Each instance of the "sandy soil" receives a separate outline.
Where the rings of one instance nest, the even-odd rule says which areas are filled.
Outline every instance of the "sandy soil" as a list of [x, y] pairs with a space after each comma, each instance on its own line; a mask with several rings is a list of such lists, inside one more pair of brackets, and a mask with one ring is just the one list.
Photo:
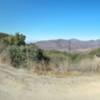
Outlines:
[[34, 74], [28, 72], [22, 69], [18, 70], [12, 68], [12, 67], [1, 65], [0, 68], [0, 100], [100, 100], [100, 76], [98, 75], [90, 75], [72, 76], [62, 78], [58, 78], [51, 76], [45, 76], [41, 75], [41, 76]]

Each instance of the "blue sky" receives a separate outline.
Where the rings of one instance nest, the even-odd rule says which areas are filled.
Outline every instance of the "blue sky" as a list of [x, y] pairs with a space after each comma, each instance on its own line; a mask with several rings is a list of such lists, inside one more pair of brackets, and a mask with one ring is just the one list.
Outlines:
[[99, 39], [100, 37], [100, 0], [0, 0], [0, 31], [3, 32], [7, 32], [13, 34], [16, 32], [20, 32], [24, 33], [27, 37], [27, 40], [30, 41], [44, 40], [53, 39], [65, 39], [76, 38], [84, 40], [95, 39]]

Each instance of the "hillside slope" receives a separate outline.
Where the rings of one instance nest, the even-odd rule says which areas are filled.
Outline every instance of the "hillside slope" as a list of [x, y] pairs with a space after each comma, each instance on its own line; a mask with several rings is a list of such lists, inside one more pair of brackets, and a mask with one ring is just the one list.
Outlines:
[[100, 85], [100, 76], [98, 75], [85, 75], [71, 76], [63, 78], [57, 78], [53, 76], [48, 76], [32, 74], [32, 73], [22, 69], [15, 69], [7, 65], [0, 65], [0, 99], [3, 100], [100, 100], [100, 89], [99, 91]]
[[0, 32], [0, 39], [1, 39], [5, 37], [10, 36], [6, 33]]

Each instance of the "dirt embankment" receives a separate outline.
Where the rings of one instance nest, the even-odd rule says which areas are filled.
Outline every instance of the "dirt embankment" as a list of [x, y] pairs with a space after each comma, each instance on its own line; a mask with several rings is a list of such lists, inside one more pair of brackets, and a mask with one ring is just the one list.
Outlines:
[[27, 71], [22, 69], [19, 69], [17, 70], [9, 66], [5, 65], [0, 65], [0, 99], [3, 100], [100, 100], [100, 76], [98, 75], [86, 75], [76, 76], [72, 76], [61, 78], [57, 78], [53, 76], [46, 76], [42, 75], [40, 76]]

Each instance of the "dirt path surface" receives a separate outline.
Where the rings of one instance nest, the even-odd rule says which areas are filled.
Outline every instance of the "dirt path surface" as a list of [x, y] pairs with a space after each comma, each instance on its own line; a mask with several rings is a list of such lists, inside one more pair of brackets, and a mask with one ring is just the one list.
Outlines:
[[100, 100], [100, 76], [98, 75], [90, 75], [78, 76], [74, 76], [63, 78], [58, 78], [51, 76], [39, 76], [35, 74], [35, 75], [24, 70], [23, 69], [17, 70], [9, 66], [5, 65], [0, 65], [0, 100]]

